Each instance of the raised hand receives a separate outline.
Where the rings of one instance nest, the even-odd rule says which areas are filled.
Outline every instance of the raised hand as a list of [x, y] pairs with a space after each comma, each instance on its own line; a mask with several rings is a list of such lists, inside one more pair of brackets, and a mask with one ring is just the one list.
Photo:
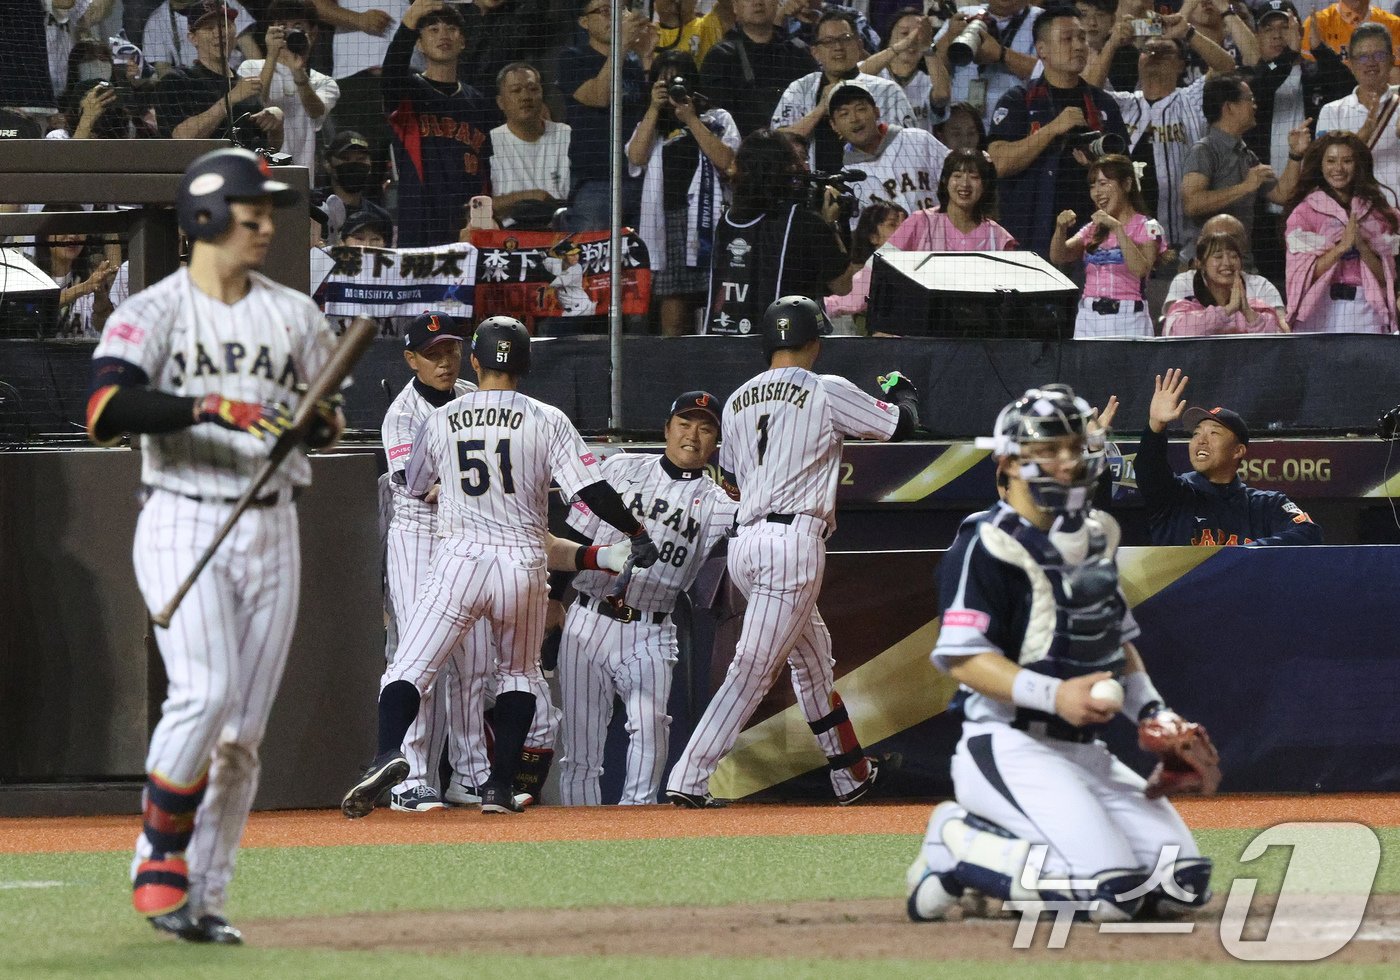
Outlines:
[[1153, 432], [1159, 433], [1165, 431], [1169, 424], [1181, 418], [1186, 409], [1186, 402], [1182, 396], [1190, 379], [1179, 369], [1168, 369], [1165, 376], [1159, 375], [1155, 377], [1154, 393], [1149, 406], [1149, 426]]
[[1058, 229], [1068, 233], [1073, 227], [1077, 220], [1077, 214], [1071, 209], [1065, 209], [1058, 214], [1056, 220], [1056, 225]]

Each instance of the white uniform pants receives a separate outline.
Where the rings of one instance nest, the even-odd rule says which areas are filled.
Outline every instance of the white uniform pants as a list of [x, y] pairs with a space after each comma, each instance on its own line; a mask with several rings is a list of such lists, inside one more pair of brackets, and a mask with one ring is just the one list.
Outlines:
[[1152, 337], [1154, 333], [1152, 321], [1144, 302], [1142, 311], [1134, 311], [1134, 301], [1120, 301], [1120, 309], [1118, 313], [1104, 314], [1095, 312], [1092, 307], [1093, 299], [1082, 299], [1079, 305], [1074, 334], [1074, 339], [1117, 337]]
[[[1146, 782], [1099, 742], [1082, 744], [1031, 735], [998, 722], [966, 722], [951, 765], [957, 802], [971, 813], [993, 821], [1021, 840], [1048, 845], [1043, 877], [1090, 879], [1107, 870], [1156, 869], [1166, 847], [1176, 848], [1173, 860], [1200, 856], [1191, 833], [1167, 799], [1147, 800], [1142, 791]], [[933, 871], [951, 870], [950, 859], [941, 842], [925, 840], [924, 854]]]
[[[146, 770], [175, 785], [191, 785], [208, 769], [208, 787], [196, 815], [193, 836], [186, 853], [190, 874], [190, 899], [194, 910], [217, 914], [222, 910], [238, 847], [261, 774], [258, 751], [284, 669], [297, 616], [300, 581], [299, 533], [296, 509], [290, 502], [270, 507], [251, 507], [242, 515], [179, 607], [168, 628], [155, 633], [170, 684], [146, 759]], [[168, 491], [154, 490], [139, 515], [133, 548], [136, 580], [148, 609], [164, 608], [232, 509], [229, 504], [196, 501]], [[138, 861], [151, 853], [143, 834], [137, 844]]]
[[[749, 602], [734, 656], [721, 687], [713, 697], [668, 781], [668, 789], [693, 794], [703, 793], [722, 756], [729, 751], [763, 696], [770, 690], [785, 662], [791, 667], [791, 680], [800, 708], [809, 723], [820, 721], [832, 711], [833, 665], [831, 637], [815, 605], [824, 573], [826, 553], [822, 538], [787, 525], [762, 521], [741, 529], [729, 546], [728, 573]], [[831, 781], [836, 794], [849, 793], [860, 782], [848, 768], [831, 772]], [[815, 737], [829, 759], [843, 753], [837, 728]]]
[[650, 613], [630, 623], [623, 623], [576, 604], [568, 610], [559, 651], [559, 676], [563, 706], [563, 754], [560, 771], [561, 802], [566, 805], [601, 805], [599, 778], [603, 771], [604, 748], [615, 696], [620, 694], [625, 704], [628, 741], [625, 782], [619, 804], [655, 804], [665, 767], [671, 719], [667, 712], [673, 669], [679, 654], [674, 622], [653, 623]]

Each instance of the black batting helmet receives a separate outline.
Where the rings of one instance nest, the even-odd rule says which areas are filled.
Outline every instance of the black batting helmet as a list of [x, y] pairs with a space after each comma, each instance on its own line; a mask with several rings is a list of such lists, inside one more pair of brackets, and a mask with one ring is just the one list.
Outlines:
[[809, 297], [798, 295], [792, 295], [779, 298], [769, 305], [763, 316], [762, 329], [765, 356], [770, 356], [776, 350], [801, 348], [814, 339], [831, 332], [830, 324], [819, 304]]
[[525, 375], [530, 369], [530, 336], [523, 324], [513, 317], [498, 315], [487, 318], [479, 323], [472, 337], [471, 354], [476, 357], [483, 369], [498, 371], [513, 375]]
[[272, 179], [267, 160], [248, 150], [237, 148], [224, 148], [205, 154], [190, 164], [182, 178], [176, 198], [177, 217], [181, 229], [191, 240], [210, 240], [224, 233], [233, 222], [228, 202], [270, 197], [275, 205], [284, 207], [296, 204], [301, 196], [291, 185]]

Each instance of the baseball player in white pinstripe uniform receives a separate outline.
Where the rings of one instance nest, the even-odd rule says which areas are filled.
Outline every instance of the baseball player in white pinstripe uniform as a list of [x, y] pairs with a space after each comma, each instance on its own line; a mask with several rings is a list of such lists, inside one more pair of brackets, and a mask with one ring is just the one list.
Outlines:
[[[433, 410], [477, 387], [459, 377], [463, 337], [454, 317], [431, 310], [414, 319], [405, 330], [405, 361], [415, 375], [392, 402], [381, 429], [388, 467], [387, 486], [392, 506], [385, 551], [386, 592], [396, 630], [389, 637], [397, 648], [397, 630], [406, 627], [429, 565], [436, 536], [436, 493], [420, 500], [407, 492], [405, 472], [415, 436], [424, 420]], [[437, 767], [452, 715], [459, 733], [481, 714], [466, 709], [472, 697], [459, 672], [456, 657], [445, 664], [436, 686], [424, 694], [420, 710], [405, 739], [402, 750], [411, 767], [407, 779], [391, 793], [391, 809], [407, 812], [424, 812], [445, 806], [437, 785]], [[453, 750], [474, 742], [482, 746], [481, 763], [485, 769], [484, 737], [454, 739]], [[478, 629], [478, 640], [490, 640], [484, 622]], [[457, 751], [452, 751], [454, 766], [467, 766]], [[397, 650], [386, 650], [386, 658], [391, 664]]]
[[919, 424], [914, 386], [896, 372], [882, 381], [896, 405], [875, 399], [840, 377], [812, 373], [825, 321], [819, 306], [807, 297], [788, 296], [771, 303], [763, 318], [763, 337], [770, 368], [739, 387], [724, 405], [721, 472], [732, 475], [740, 491], [739, 531], [727, 554], [729, 574], [749, 603], [732, 663], [668, 780], [666, 796], [679, 807], [702, 808], [717, 805], [707, 790], [709, 779], [787, 660], [798, 703], [826, 757], [838, 803], [851, 804], [865, 795], [877, 777], [875, 761], [866, 757], [833, 683], [832, 639], [816, 607], [825, 565], [825, 540], [835, 527], [835, 495], [844, 437], [901, 440]]
[[[387, 634], [386, 659], [391, 665], [397, 652], [399, 631], [407, 626], [429, 568], [436, 538], [436, 489], [420, 500], [407, 492], [405, 474], [414, 439], [424, 420], [435, 409], [477, 387], [460, 378], [462, 336], [460, 324], [448, 313], [429, 311], [412, 320], [405, 332], [405, 361], [416, 374], [390, 406], [382, 432], [388, 466], [385, 482], [391, 513], [386, 534], [386, 589], [394, 629]], [[426, 812], [449, 804], [480, 805], [479, 785], [488, 778], [490, 763], [481, 706], [484, 698], [494, 701], [495, 678], [479, 674], [465, 676], [463, 657], [449, 657], [435, 686], [426, 693], [402, 748], [411, 768], [408, 778], [390, 794], [391, 809], [406, 812]], [[536, 690], [537, 708], [526, 746], [527, 759], [546, 768], [556, 739], [560, 711], [551, 704], [548, 686], [542, 680]], [[454, 772], [451, 782], [439, 793], [437, 769], [445, 741]], [[566, 542], [550, 539], [551, 567], [567, 559], [571, 571], [573, 548]], [[480, 619], [465, 642], [492, 647], [490, 624]], [[516, 794], [521, 802], [531, 802], [536, 794]], [[535, 783], [543, 783], [542, 771]]]
[[921, 129], [881, 123], [875, 99], [861, 81], [842, 82], [833, 90], [829, 100], [831, 126], [846, 143], [843, 166], [862, 170], [866, 179], [850, 184], [857, 199], [856, 213], [878, 199], [901, 205], [909, 215], [936, 205], [938, 182], [949, 150], [938, 138]]
[[[719, 441], [719, 401], [705, 391], [683, 393], [672, 405], [665, 432], [667, 446], [663, 454], [616, 454], [603, 461], [603, 473], [658, 544], [660, 559], [651, 568], [635, 574], [616, 604], [605, 597], [612, 584], [604, 571], [583, 572], [573, 581], [579, 595], [566, 617], [559, 653], [559, 675], [564, 712], [560, 791], [564, 805], [598, 805], [606, 735], [615, 695], [621, 695], [626, 709], [628, 741], [626, 776], [619, 804], [655, 804], [666, 762], [670, 721], [667, 708], [679, 648], [672, 615], [678, 595], [691, 585], [706, 557], [733, 526], [738, 506], [703, 470]], [[582, 501], [572, 507], [568, 521], [576, 531], [602, 545], [621, 540], [621, 534], [603, 524]]]
[[[481, 808], [484, 813], [522, 812], [511, 789], [535, 712], [546, 603], [545, 565], [548, 488], [552, 475], [568, 498], [581, 497], [601, 518], [629, 535], [635, 567], [647, 568], [657, 560], [657, 547], [601, 475], [598, 462], [564, 414], [515, 390], [531, 361], [529, 336], [519, 321], [499, 316], [482, 321], [473, 335], [471, 361], [481, 387], [430, 413], [415, 439], [406, 474], [406, 488], [420, 498], [438, 483], [438, 545], [431, 570], [380, 693], [378, 755], [342, 801], [342, 812], [351, 819], [369, 814], [381, 792], [405, 778], [410, 768], [399, 747], [439, 669], [478, 619], [489, 619], [500, 659], [495, 710], [495, 755], [490, 777], [481, 788]], [[489, 649], [468, 645], [469, 673], [483, 675], [490, 670]]]
[[[112, 444], [124, 433], [142, 433], [143, 481], [149, 494], [139, 516], [133, 551], [137, 582], [148, 609], [162, 609], [194, 567], [290, 421], [285, 405], [297, 401], [298, 385], [314, 377], [330, 359], [335, 342], [328, 324], [311, 299], [257, 274], [273, 236], [273, 207], [296, 204], [296, 190], [270, 178], [267, 164], [248, 151], [227, 149], [204, 155], [189, 166], [177, 195], [178, 222], [193, 243], [189, 265], [125, 301], [112, 315], [94, 352], [94, 382], [87, 415], [88, 435], [99, 444]], [[147, 754], [142, 828], [133, 865], [133, 906], [157, 928], [191, 942], [240, 943], [241, 935], [221, 916], [239, 842], [259, 780], [259, 747], [284, 667], [297, 615], [300, 568], [295, 492], [310, 484], [310, 465], [303, 453], [294, 449], [233, 528], [157, 640], [169, 680], [167, 696]], [[327, 410], [311, 441], [328, 446], [344, 425], [339, 413]]]

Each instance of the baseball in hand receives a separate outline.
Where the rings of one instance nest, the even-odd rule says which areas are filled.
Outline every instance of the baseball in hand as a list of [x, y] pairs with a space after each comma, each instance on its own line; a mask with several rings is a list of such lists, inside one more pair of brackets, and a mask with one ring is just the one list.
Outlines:
[[1121, 708], [1124, 701], [1124, 689], [1118, 681], [1110, 678], [1098, 681], [1090, 687], [1090, 697], [1100, 701], [1112, 703], [1116, 708]]

